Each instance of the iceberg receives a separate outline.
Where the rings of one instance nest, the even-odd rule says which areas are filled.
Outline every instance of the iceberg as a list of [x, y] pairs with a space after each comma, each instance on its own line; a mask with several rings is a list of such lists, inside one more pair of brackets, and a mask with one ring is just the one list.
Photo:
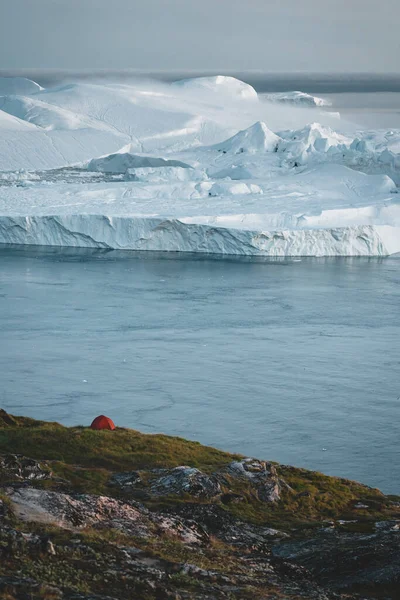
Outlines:
[[226, 254], [231, 255], [264, 256], [383, 256], [400, 251], [400, 228], [378, 228], [370, 226], [358, 226], [345, 228], [281, 230], [275, 231], [253, 231], [184, 223], [175, 219], [165, 220], [157, 218], [108, 217], [101, 215], [69, 215], [65, 216], [0, 217], [0, 243], [20, 244], [137, 250]]
[[255, 124], [248, 128], [239, 132], [227, 140], [214, 146], [217, 151], [236, 154], [245, 152], [255, 154], [258, 152], [270, 152], [277, 151], [279, 142], [281, 141], [281, 138], [268, 129], [265, 123], [257, 122]]
[[314, 107], [331, 106], [331, 102], [329, 100], [318, 97], [299, 91], [287, 91], [289, 92], [277, 93], [264, 93], [262, 96], [263, 99], [272, 102], [304, 106]]
[[92, 159], [87, 166], [87, 170], [92, 171], [110, 173], [125, 173], [128, 169], [145, 168], [175, 167], [184, 168], [191, 168], [189, 164], [176, 160], [170, 160], [157, 157], [135, 155], [128, 152], [124, 152], [122, 153], [116, 153], [104, 156], [96, 159]]
[[[0, 81], [6, 93], [0, 97], [0, 243], [70, 246], [269, 256], [381, 256], [400, 252], [400, 208], [398, 189], [400, 182], [400, 130], [368, 131], [342, 124], [310, 106], [305, 110], [285, 101], [259, 102], [255, 89], [233, 77], [218, 76], [163, 83], [138, 81], [133, 83], [74, 83], [44, 90], [34, 82]], [[287, 127], [287, 123], [295, 121], [297, 126]]]
[[173, 85], [184, 88], [191, 91], [215, 94], [215, 93], [224, 94], [238, 98], [250, 100], [258, 100], [258, 95], [255, 89], [250, 85], [231, 76], [227, 76], [219, 75], [220, 76], [202, 77], [185, 79], [174, 82]]

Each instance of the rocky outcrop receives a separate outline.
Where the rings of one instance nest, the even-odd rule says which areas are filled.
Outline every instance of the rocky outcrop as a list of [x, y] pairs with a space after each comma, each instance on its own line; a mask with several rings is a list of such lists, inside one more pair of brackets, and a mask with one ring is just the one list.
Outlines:
[[[204, 529], [191, 519], [186, 521], [176, 516], [154, 513], [137, 503], [126, 503], [111, 497], [82, 494], [68, 494], [29, 487], [12, 487], [4, 490], [10, 501], [15, 515], [23, 521], [49, 524], [72, 530], [79, 530], [89, 527], [96, 529], [114, 529], [131, 536], [146, 537], [153, 535], [165, 535], [171, 538], [175, 538], [186, 544], [203, 544], [208, 542], [208, 536]], [[2, 507], [0, 503], [0, 517]]]
[[[244, 548], [240, 549], [240, 553], [227, 556], [225, 568], [219, 562], [214, 569], [209, 563], [202, 566], [196, 563], [202, 551], [188, 555], [180, 560], [173, 557], [163, 558], [152, 555], [134, 545], [115, 544], [105, 541], [101, 544], [79, 537], [64, 538], [61, 543], [53, 543], [46, 535], [22, 534], [10, 528], [3, 528], [0, 532], [0, 595], [7, 594], [7, 600], [37, 600], [47, 598], [55, 600], [229, 600], [233, 598], [248, 599], [253, 597], [269, 599], [283, 597], [287, 600], [298, 600], [302, 598], [321, 600], [332, 600], [339, 596], [324, 590], [314, 582], [307, 571], [282, 560], [273, 558], [265, 551], [258, 553]], [[1, 566], [6, 558], [9, 563], [14, 560], [18, 569], [17, 573], [1, 574]], [[34, 576], [24, 573], [24, 563], [31, 565], [37, 563], [38, 574]], [[90, 592], [73, 589], [77, 582]], [[45, 583], [39, 573], [46, 574], [44, 578], [50, 578], [52, 583]], [[53, 552], [48, 552], [49, 542], [53, 548]]]
[[284, 482], [278, 478], [276, 468], [270, 463], [250, 458], [246, 458], [239, 461], [234, 461], [225, 469], [217, 471], [209, 475], [196, 468], [185, 466], [179, 466], [172, 469], [160, 469], [143, 472], [145, 476], [138, 472], [114, 473], [109, 482], [109, 485], [118, 487], [124, 492], [140, 498], [153, 498], [174, 495], [188, 495], [201, 499], [211, 499], [219, 497], [224, 504], [239, 502], [244, 499], [241, 495], [233, 492], [230, 488], [233, 480], [239, 480], [247, 484], [261, 502], [274, 502], [280, 499], [281, 488]]
[[221, 487], [215, 477], [209, 476], [197, 469], [185, 466], [180, 466], [173, 469], [163, 472], [159, 478], [152, 482], [151, 487], [151, 493], [155, 496], [164, 496], [172, 494], [182, 495], [183, 494], [188, 494], [195, 497], [206, 499], [213, 498], [221, 493]]
[[287, 533], [270, 527], [251, 524], [233, 516], [219, 506], [207, 504], [189, 503], [177, 506], [168, 510], [168, 514], [176, 516], [177, 515], [185, 520], [190, 519], [205, 530], [209, 536], [213, 536], [232, 546], [240, 548], [255, 549], [261, 550], [271, 547], [272, 542], [290, 537]]
[[41, 463], [36, 460], [19, 455], [8, 454], [0, 456], [0, 479], [4, 481], [6, 479], [29, 480], [42, 480], [51, 478], [52, 474], [50, 469], [46, 465]]
[[377, 528], [376, 532], [365, 534], [349, 533], [333, 527], [321, 530], [300, 540], [292, 540], [279, 543], [273, 546], [272, 551], [274, 556], [293, 562], [307, 569], [317, 580], [321, 585], [339, 592], [356, 591], [362, 594], [362, 597], [375, 597], [398, 598], [398, 592], [400, 588], [400, 533], [395, 524], [386, 524]]
[[[242, 458], [183, 440], [120, 429], [107, 436], [81, 427], [72, 429], [13, 416], [16, 425], [0, 424], [0, 598], [11, 600], [229, 600], [313, 599], [318, 600], [397, 600], [400, 581], [400, 499], [347, 480], [249, 458]], [[69, 448], [65, 462], [59, 460], [58, 431]], [[44, 458], [40, 462], [26, 457], [32, 442], [32, 427], [37, 444], [35, 454]]]
[[248, 482], [256, 494], [259, 500], [266, 502], [273, 502], [280, 499], [281, 485], [276, 469], [272, 463], [267, 462], [250, 458], [246, 458], [240, 461], [234, 461], [227, 467], [226, 471], [231, 477], [240, 479]]
[[188, 495], [201, 499], [211, 499], [220, 495], [222, 490], [216, 476], [209, 476], [198, 469], [187, 466], [179, 466], [172, 469], [155, 469], [141, 473], [135, 471], [123, 473], [117, 473], [113, 474], [109, 481], [110, 486], [119, 488], [122, 492], [136, 498], [147, 499], [175, 495], [179, 496]]
[[151, 527], [149, 519], [137, 508], [110, 497], [87, 495], [73, 495], [29, 487], [21, 487], [17, 488], [7, 488], [5, 492], [11, 501], [15, 514], [24, 521], [32, 521], [54, 525], [60, 527], [74, 529], [82, 529], [86, 527], [99, 526], [121, 529], [130, 534], [142, 536], [149, 535]]

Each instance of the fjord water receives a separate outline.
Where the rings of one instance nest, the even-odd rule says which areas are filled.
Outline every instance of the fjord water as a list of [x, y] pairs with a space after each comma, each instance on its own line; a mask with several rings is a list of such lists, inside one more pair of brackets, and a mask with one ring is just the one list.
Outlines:
[[92, 250], [3, 247], [0, 251], [0, 371], [1, 375], [0, 406], [12, 413], [71, 424], [89, 424], [96, 415], [106, 413], [121, 426], [182, 436], [229, 450], [359, 480], [389, 493], [400, 493], [399, 429], [400, 403], [400, 258], [373, 259], [349, 258], [286, 260], [248, 259], [149, 253], [123, 253]]

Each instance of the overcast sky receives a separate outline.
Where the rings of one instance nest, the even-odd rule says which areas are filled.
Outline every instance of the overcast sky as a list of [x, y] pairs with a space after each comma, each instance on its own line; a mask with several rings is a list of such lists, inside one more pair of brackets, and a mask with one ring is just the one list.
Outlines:
[[400, 0], [0, 0], [0, 69], [36, 68], [81, 69], [101, 68], [108, 69], [191, 70], [261, 70], [269, 72], [400, 72]]

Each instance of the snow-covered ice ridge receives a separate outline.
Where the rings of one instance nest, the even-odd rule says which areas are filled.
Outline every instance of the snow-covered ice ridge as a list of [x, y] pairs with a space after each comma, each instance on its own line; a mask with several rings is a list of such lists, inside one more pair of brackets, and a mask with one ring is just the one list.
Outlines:
[[287, 104], [291, 104], [303, 106], [321, 107], [322, 106], [330, 106], [331, 102], [327, 99], [322, 98], [318, 97], [299, 91], [288, 91], [290, 92], [270, 93], [265, 93], [262, 95], [264, 99], [271, 102], [275, 102]]
[[300, 92], [286, 93], [282, 99], [259, 99], [253, 87], [229, 76], [190, 79], [170, 84], [138, 81], [133, 84], [71, 83], [47, 90], [22, 78], [0, 78], [0, 243], [29, 244], [276, 256], [381, 256], [400, 252], [400, 130], [362, 131], [320, 108], [324, 102]]

